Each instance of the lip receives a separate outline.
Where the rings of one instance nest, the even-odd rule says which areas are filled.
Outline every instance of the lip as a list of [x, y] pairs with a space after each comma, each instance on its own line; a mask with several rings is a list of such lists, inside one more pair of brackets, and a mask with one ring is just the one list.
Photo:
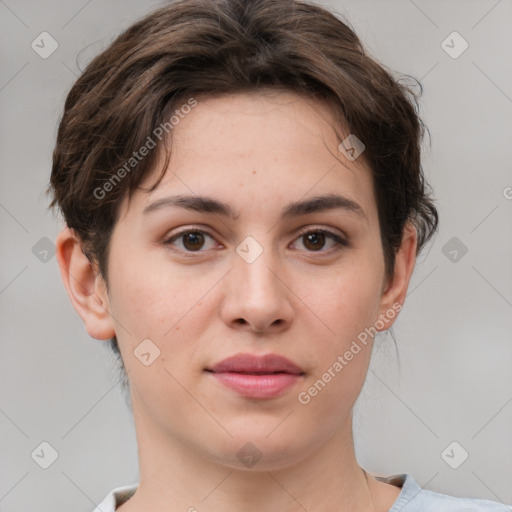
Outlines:
[[240, 353], [221, 361], [210, 368], [206, 369], [213, 377], [225, 386], [246, 397], [259, 399], [272, 398], [283, 394], [297, 383], [303, 379], [304, 371], [297, 365], [285, 357], [275, 354], [267, 354], [262, 356]]
[[253, 374], [260, 373], [270, 374], [274, 373], [303, 374], [304, 372], [299, 366], [283, 356], [275, 354], [267, 354], [258, 356], [246, 353], [240, 353], [223, 360], [208, 369], [217, 373], [233, 372], [242, 373], [249, 373]]

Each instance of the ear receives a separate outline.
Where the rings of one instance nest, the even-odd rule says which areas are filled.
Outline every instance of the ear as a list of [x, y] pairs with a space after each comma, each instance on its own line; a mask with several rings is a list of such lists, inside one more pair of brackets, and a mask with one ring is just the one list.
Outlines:
[[67, 227], [57, 236], [56, 245], [56, 254], [63, 283], [73, 306], [83, 321], [88, 334], [95, 339], [104, 340], [115, 336], [114, 324], [110, 314], [110, 308], [108, 300], [106, 284], [98, 271], [83, 252], [79, 239], [72, 230]]
[[[380, 331], [388, 329], [392, 324], [398, 313], [402, 308], [407, 292], [408, 287], [414, 268], [416, 260], [417, 242], [417, 232], [415, 227], [409, 221], [404, 227], [401, 245], [396, 255], [394, 273], [389, 279], [385, 279], [381, 300], [380, 317], [381, 321], [376, 321], [376, 328]], [[382, 323], [385, 325], [380, 329]]]

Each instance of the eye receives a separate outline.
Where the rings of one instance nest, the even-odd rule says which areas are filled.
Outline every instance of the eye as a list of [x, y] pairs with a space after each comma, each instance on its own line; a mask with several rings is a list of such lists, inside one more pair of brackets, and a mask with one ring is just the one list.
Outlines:
[[[297, 240], [301, 240], [304, 247], [310, 252], [329, 252], [329, 249], [340, 249], [349, 245], [348, 242], [337, 234], [324, 229], [314, 229], [308, 231], [302, 232]], [[320, 250], [325, 246], [326, 240], [331, 239], [331, 247], [326, 250]]]
[[[301, 240], [303, 245], [308, 252], [328, 252], [332, 249], [340, 249], [349, 245], [347, 241], [337, 234], [328, 230], [318, 228], [302, 232], [296, 240]], [[164, 245], [171, 245], [176, 246], [181, 252], [203, 252], [206, 239], [209, 238], [214, 242], [213, 237], [203, 230], [189, 228], [173, 235], [164, 241]], [[330, 239], [331, 245], [327, 250], [322, 250]], [[206, 250], [215, 247], [215, 242], [210, 247], [206, 247]]]
[[181, 251], [189, 252], [203, 252], [199, 250], [205, 245], [205, 239], [208, 238], [213, 239], [209, 234], [204, 231], [196, 229], [188, 229], [180, 232], [165, 240], [164, 243], [167, 245], [175, 245], [175, 241], [180, 240], [182, 245], [178, 247]]

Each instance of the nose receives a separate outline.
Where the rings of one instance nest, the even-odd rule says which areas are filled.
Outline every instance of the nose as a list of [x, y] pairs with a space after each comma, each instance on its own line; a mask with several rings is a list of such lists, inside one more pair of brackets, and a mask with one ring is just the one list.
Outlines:
[[232, 328], [262, 333], [276, 333], [287, 329], [291, 324], [294, 313], [290, 300], [292, 293], [286, 283], [286, 276], [269, 249], [265, 249], [255, 260], [249, 263], [237, 254], [234, 255], [233, 268], [226, 277], [226, 289], [221, 314], [224, 322]]

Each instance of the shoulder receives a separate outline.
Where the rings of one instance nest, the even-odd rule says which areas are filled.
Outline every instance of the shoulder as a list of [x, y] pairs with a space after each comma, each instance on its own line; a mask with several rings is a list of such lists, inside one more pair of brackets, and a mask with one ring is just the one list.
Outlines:
[[461, 498], [424, 489], [422, 489], [414, 479], [411, 474], [401, 474], [388, 477], [375, 477], [379, 480], [398, 486], [402, 488], [401, 492], [389, 512], [512, 512], [512, 507], [505, 504], [490, 500], [471, 498]]
[[115, 488], [111, 491], [99, 505], [95, 508], [93, 512], [114, 512], [117, 508], [128, 500], [135, 492], [137, 488], [137, 484], [133, 485], [129, 485]]

